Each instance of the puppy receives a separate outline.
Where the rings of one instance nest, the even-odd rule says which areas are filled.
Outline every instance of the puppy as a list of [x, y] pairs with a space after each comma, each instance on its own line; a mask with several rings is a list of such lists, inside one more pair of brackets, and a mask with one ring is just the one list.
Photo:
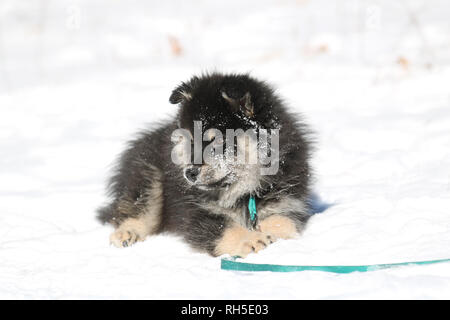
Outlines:
[[192, 247], [215, 256], [226, 254], [243, 257], [252, 252], [257, 252], [278, 239], [286, 239], [294, 237], [303, 229], [310, 215], [308, 201], [311, 176], [310, 155], [311, 143], [307, 129], [297, 116], [287, 111], [282, 101], [269, 85], [246, 74], [226, 74], [214, 73], [194, 77], [175, 88], [169, 99], [170, 103], [178, 105], [177, 115], [172, 120], [140, 133], [120, 157], [117, 167], [109, 182], [108, 189], [111, 201], [97, 211], [100, 222], [112, 224], [115, 228], [110, 238], [111, 243], [118, 247], [126, 247], [151, 235], [166, 232], [181, 236]]

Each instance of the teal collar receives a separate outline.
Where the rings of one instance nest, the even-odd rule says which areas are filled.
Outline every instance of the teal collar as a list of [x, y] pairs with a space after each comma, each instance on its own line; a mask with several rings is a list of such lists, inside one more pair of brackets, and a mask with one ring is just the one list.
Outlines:
[[256, 219], [257, 213], [255, 197], [251, 195], [250, 195], [248, 204], [249, 214], [250, 212], [250, 217], [251, 221], [254, 221]]

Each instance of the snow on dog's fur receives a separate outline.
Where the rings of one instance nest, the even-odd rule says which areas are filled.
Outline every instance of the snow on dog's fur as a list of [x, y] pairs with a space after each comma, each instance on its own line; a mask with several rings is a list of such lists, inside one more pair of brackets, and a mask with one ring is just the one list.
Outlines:
[[[169, 100], [173, 104], [179, 104], [177, 115], [169, 122], [161, 124], [140, 134], [138, 138], [130, 142], [128, 149], [122, 154], [115, 172], [109, 182], [110, 203], [99, 210], [98, 218], [103, 222], [112, 224], [116, 229], [109, 240], [118, 247], [126, 247], [151, 235], [165, 231], [180, 235], [194, 248], [202, 250], [214, 255], [230, 254], [244, 257], [251, 252], [256, 252], [279, 238], [292, 238], [302, 230], [309, 217], [308, 200], [310, 177], [310, 142], [307, 131], [298, 116], [288, 112], [283, 103], [270, 86], [245, 74], [225, 74], [214, 73], [191, 78], [174, 89]], [[261, 174], [261, 170], [265, 165], [258, 163], [243, 163], [223, 160], [213, 163], [194, 164], [177, 162], [173, 157], [183, 157], [183, 144], [190, 141], [195, 134], [194, 122], [201, 123], [202, 132], [208, 132], [211, 142], [220, 142], [211, 132], [220, 132], [225, 138], [227, 129], [279, 130], [279, 150], [276, 174], [268, 175]], [[256, 221], [250, 221], [248, 208], [249, 196], [255, 196], [258, 213]], [[250, 139], [247, 144], [236, 143], [237, 147], [244, 145], [244, 154], [252, 153], [249, 148], [257, 146], [257, 142]], [[181, 128], [191, 134], [183, 139], [173, 139], [173, 133]]]

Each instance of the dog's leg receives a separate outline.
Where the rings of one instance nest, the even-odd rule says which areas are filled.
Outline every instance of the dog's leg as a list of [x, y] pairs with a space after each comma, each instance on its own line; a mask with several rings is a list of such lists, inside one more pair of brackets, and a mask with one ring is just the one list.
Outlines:
[[145, 186], [139, 193], [141, 196], [137, 199], [126, 193], [108, 207], [100, 210], [99, 218], [104, 222], [112, 224], [116, 230], [110, 235], [110, 242], [117, 247], [127, 247], [138, 241], [143, 241], [149, 235], [156, 233], [160, 227], [163, 201], [163, 192], [161, 178], [155, 171], [152, 175], [153, 181]]
[[149, 194], [145, 198], [145, 204], [139, 205], [133, 205], [132, 209], [137, 211], [137, 216], [123, 219], [117, 226], [115, 231], [110, 235], [110, 242], [117, 247], [126, 247], [131, 245], [138, 241], [143, 241], [147, 236], [156, 232], [160, 226], [162, 209], [162, 190], [161, 186], [153, 185], [152, 189], [149, 190]]
[[271, 237], [261, 232], [251, 231], [239, 225], [225, 215], [219, 214], [212, 214], [206, 211], [200, 212], [197, 206], [190, 211], [187, 207], [185, 212], [180, 213], [180, 219], [183, 223], [178, 222], [172, 226], [172, 231], [182, 235], [187, 242], [194, 248], [199, 250], [206, 251], [213, 256], [217, 256], [227, 254], [244, 257], [252, 252], [256, 252], [264, 248], [272, 242]]
[[297, 225], [294, 221], [287, 216], [279, 215], [280, 214], [275, 214], [266, 218], [259, 223], [259, 230], [264, 233], [269, 234], [277, 239], [281, 238], [282, 239], [287, 239], [294, 238], [298, 234], [297, 231], [298, 230]]

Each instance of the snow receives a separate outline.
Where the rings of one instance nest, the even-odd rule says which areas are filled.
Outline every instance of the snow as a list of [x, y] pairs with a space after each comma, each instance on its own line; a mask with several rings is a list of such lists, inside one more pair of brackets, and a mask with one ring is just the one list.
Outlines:
[[306, 264], [363, 264], [450, 258], [450, 89], [450, 6], [445, 0], [419, 1], [271, 1], [114, 1], [102, 0], [26, 1], [5, 0], [0, 7], [0, 298], [13, 299], [195, 298], [246, 299], [419, 298], [450, 299], [450, 263], [405, 267], [371, 272], [340, 275], [312, 271], [286, 274], [220, 271], [220, 259], [191, 251], [180, 239], [169, 235], [154, 236], [127, 249], [116, 249], [107, 243], [111, 228], [100, 226], [94, 218], [96, 208], [105, 201], [104, 187], [111, 165], [129, 137], [155, 120], [165, 119], [176, 111], [167, 101], [173, 87], [193, 74], [208, 70], [247, 71], [274, 84], [291, 108], [302, 113], [314, 131], [317, 142], [314, 159], [316, 204], [320, 209], [299, 239], [278, 242], [256, 255], [250, 255], [245, 261], [260, 263]]

